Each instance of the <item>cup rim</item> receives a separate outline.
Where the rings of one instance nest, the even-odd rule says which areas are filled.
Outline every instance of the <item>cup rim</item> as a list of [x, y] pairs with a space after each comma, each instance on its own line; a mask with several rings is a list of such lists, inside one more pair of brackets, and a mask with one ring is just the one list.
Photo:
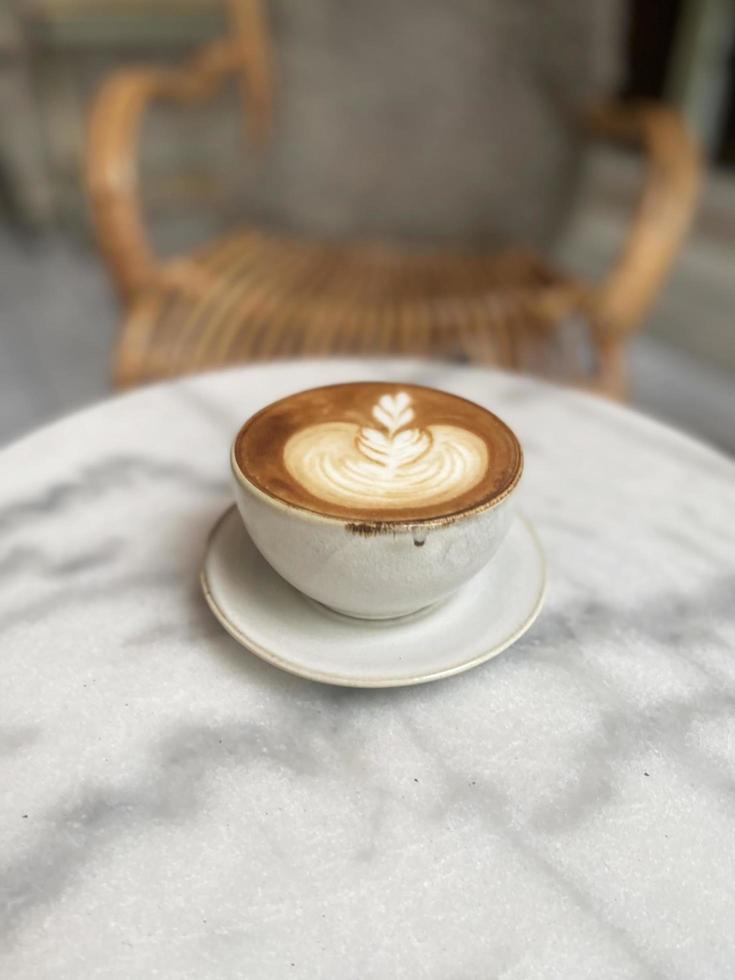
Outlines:
[[[249, 417], [239, 428], [232, 441], [230, 451], [230, 464], [233, 475], [238, 483], [264, 502], [285, 513], [290, 513], [313, 522], [345, 527], [353, 533], [367, 535], [413, 529], [418, 527], [425, 528], [450, 526], [462, 520], [493, 509], [508, 500], [517, 488], [524, 473], [525, 459], [522, 445], [515, 433], [503, 420], [496, 416], [514, 438], [519, 448], [518, 466], [510, 483], [493, 498], [460, 510], [436, 516], [411, 518], [363, 518], [351, 519], [346, 515], [327, 514], [286, 500], [264, 490], [247, 477], [237, 462], [236, 450], [241, 434], [257, 416], [279, 402], [292, 396], [288, 395], [265, 406]], [[322, 388], [343, 387], [352, 384], [360, 385], [366, 382], [355, 381], [317, 387], [303, 391], [318, 390]], [[460, 395], [446, 393], [465, 402], [474, 403]], [[411, 383], [411, 387], [424, 388], [428, 386]], [[480, 410], [493, 414], [490, 410], [478, 405]]]

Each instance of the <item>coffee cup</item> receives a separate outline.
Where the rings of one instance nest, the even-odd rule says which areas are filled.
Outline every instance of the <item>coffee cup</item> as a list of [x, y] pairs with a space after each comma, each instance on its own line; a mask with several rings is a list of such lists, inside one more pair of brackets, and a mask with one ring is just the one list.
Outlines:
[[408, 615], [446, 599], [483, 568], [499, 548], [512, 522], [523, 465], [522, 449], [512, 430], [493, 413], [460, 397], [417, 385], [365, 382], [329, 386], [296, 393], [266, 407], [243, 424], [231, 447], [231, 464], [237, 507], [252, 540], [268, 562], [288, 582], [310, 598], [342, 614], [365, 619], [389, 619]]

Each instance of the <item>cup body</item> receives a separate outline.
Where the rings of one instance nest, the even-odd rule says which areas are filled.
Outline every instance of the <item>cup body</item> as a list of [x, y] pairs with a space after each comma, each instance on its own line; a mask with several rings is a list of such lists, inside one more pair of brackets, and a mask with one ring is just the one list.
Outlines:
[[288, 582], [310, 598], [342, 614], [365, 619], [387, 619], [408, 615], [448, 597], [485, 566], [500, 546], [510, 526], [515, 508], [517, 484], [501, 499], [485, 507], [433, 520], [363, 523], [313, 512], [268, 495], [249, 481], [238, 467], [233, 448], [231, 464], [236, 502], [247, 531], [266, 560]]

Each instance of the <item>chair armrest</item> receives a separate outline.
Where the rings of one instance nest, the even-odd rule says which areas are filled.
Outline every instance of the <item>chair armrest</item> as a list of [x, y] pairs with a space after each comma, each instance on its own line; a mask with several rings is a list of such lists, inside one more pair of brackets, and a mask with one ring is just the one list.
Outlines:
[[616, 141], [641, 144], [646, 154], [647, 172], [635, 219], [613, 268], [593, 290], [591, 297], [592, 315], [597, 327], [610, 338], [623, 338], [637, 327], [652, 304], [675, 258], [692, 219], [701, 182], [701, 160], [698, 146], [678, 112], [661, 104], [640, 102], [614, 104], [597, 108], [589, 113], [586, 120], [589, 129], [596, 135]]
[[[104, 83], [96, 97], [90, 114], [85, 166], [85, 180], [96, 236], [122, 298], [127, 300], [144, 285], [161, 275], [161, 267], [146, 236], [138, 187], [138, 155], [142, 121], [147, 108], [156, 100], [193, 105], [209, 100], [228, 77], [244, 70], [242, 41], [237, 37], [216, 42], [205, 48], [195, 60], [181, 69], [124, 69], [114, 74]], [[252, 135], [257, 141], [266, 131], [270, 107], [251, 86], [248, 118]]]

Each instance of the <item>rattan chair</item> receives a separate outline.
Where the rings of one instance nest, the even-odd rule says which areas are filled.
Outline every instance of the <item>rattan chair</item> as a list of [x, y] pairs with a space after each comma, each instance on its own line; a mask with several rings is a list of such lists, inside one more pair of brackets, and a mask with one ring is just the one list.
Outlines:
[[601, 282], [583, 282], [559, 270], [535, 249], [510, 245], [498, 247], [334, 241], [250, 226], [189, 255], [162, 262], [155, 256], [145, 232], [137, 181], [140, 128], [147, 107], [157, 99], [186, 105], [207, 102], [227, 80], [240, 79], [248, 129], [255, 146], [268, 141], [274, 113], [274, 57], [264, 9], [259, 0], [230, 0], [231, 32], [181, 69], [131, 69], [114, 74], [100, 90], [91, 117], [87, 163], [87, 184], [99, 243], [127, 311], [116, 359], [116, 380], [123, 386], [244, 361], [279, 357], [393, 353], [459, 358], [527, 371], [620, 396], [625, 392], [625, 346], [657, 294], [690, 222], [699, 183], [698, 151], [676, 111], [657, 104], [608, 104], [581, 113], [579, 122], [592, 136], [640, 144], [646, 154], [647, 170], [639, 206], [618, 259]]

